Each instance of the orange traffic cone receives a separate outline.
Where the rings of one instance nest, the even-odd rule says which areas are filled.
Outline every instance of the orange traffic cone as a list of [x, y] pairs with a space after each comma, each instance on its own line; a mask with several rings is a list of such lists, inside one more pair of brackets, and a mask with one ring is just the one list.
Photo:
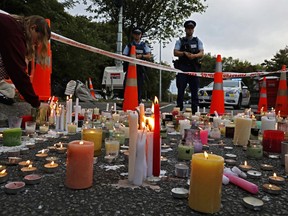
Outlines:
[[258, 111], [259, 113], [266, 112], [267, 112], [268, 108], [267, 96], [266, 83], [266, 77], [264, 77], [263, 80], [260, 92], [260, 95], [258, 105]]
[[[126, 83], [124, 94], [123, 109], [124, 111], [131, 110], [135, 110], [135, 109], [138, 105], [138, 92], [137, 79], [137, 75], [136, 64], [132, 63], [129, 63], [127, 74]], [[131, 45], [130, 56], [136, 58], [136, 47]]]
[[282, 66], [282, 70], [283, 72], [281, 74], [279, 84], [277, 95], [275, 109], [277, 114], [278, 112], [282, 117], [286, 117], [288, 114], [288, 98], [287, 91], [286, 74], [286, 65], [284, 65]]
[[92, 97], [96, 98], [95, 93], [92, 82], [91, 78], [89, 76], [89, 85], [90, 93], [92, 96]]
[[[45, 60], [45, 66], [41, 66], [37, 61], [37, 58], [36, 61], [35, 68], [34, 72], [31, 77], [32, 84], [35, 92], [39, 97], [40, 101], [47, 101], [51, 96], [51, 83], [52, 63], [52, 57], [51, 52], [50, 41], [49, 41], [47, 49], [47, 56]], [[48, 24], [50, 27], [50, 19], [45, 19]]]
[[214, 82], [212, 95], [211, 102], [210, 110], [210, 114], [214, 114], [216, 112], [221, 115], [225, 113], [224, 100], [223, 81], [222, 64], [221, 55], [217, 55], [216, 64], [216, 69], [214, 75]]

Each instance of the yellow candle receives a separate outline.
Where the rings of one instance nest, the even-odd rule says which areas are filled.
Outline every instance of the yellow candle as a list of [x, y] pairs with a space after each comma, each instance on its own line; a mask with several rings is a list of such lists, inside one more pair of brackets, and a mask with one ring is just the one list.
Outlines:
[[82, 132], [82, 140], [91, 141], [94, 143], [94, 156], [98, 156], [101, 155], [102, 137], [102, 129], [97, 128], [95, 129], [83, 129]]
[[189, 207], [197, 211], [205, 213], [214, 213], [219, 211], [221, 206], [221, 198], [222, 180], [224, 164], [224, 159], [223, 157], [211, 154], [208, 155], [205, 151], [204, 154], [200, 153], [194, 154], [192, 158], [191, 169], [190, 185], [189, 202]]

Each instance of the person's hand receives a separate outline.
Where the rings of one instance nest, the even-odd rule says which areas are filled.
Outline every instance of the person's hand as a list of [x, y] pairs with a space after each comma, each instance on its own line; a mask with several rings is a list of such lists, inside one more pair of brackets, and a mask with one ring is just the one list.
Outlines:
[[36, 123], [40, 125], [46, 123], [48, 119], [48, 117], [50, 114], [50, 107], [48, 103], [41, 103], [40, 107], [38, 109], [38, 113], [36, 121]]

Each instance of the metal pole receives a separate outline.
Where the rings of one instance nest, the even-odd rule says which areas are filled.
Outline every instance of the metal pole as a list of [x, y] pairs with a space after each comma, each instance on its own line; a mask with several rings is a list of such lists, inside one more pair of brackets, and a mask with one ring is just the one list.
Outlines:
[[[160, 68], [159, 79], [159, 100], [161, 103], [162, 99], [162, 71]], [[160, 44], [159, 57], [159, 62], [161, 65], [162, 58], [161, 60], [162, 43], [161, 38], [160, 37], [159, 46]]]
[[[115, 53], [119, 54], [122, 54], [122, 31], [123, 33], [122, 29], [123, 13], [123, 7], [122, 5], [119, 9], [118, 25], [117, 40], [117, 52]], [[122, 67], [122, 62], [119, 60], [115, 60], [115, 63], [117, 67]]]

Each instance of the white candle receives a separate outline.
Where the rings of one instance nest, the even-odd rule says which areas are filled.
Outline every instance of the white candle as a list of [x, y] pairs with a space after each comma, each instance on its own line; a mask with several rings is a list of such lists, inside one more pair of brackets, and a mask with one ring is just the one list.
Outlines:
[[213, 117], [213, 127], [215, 128], [219, 128], [219, 126], [221, 122], [221, 117]]
[[76, 98], [75, 111], [75, 121], [74, 121], [77, 127], [78, 121], [78, 117], [79, 107], [78, 109], [79, 103], [79, 98]]
[[60, 129], [60, 116], [58, 113], [56, 116], [56, 124], [55, 129], [56, 131]]
[[184, 120], [179, 120], [179, 122], [180, 126], [179, 131], [182, 136], [183, 137], [184, 137], [184, 133], [185, 129], [189, 129], [191, 127], [190, 122], [190, 121], [186, 119]]
[[64, 106], [61, 106], [60, 111], [60, 131], [64, 131], [64, 117], [65, 111]]
[[233, 141], [234, 145], [236, 145], [247, 146], [249, 138], [250, 138], [252, 122], [253, 121], [249, 118], [236, 117], [235, 120], [235, 126], [234, 137]]
[[99, 115], [99, 108], [95, 107], [97, 108], [93, 108], [95, 109], [93, 111], [95, 115]]
[[199, 106], [197, 106], [197, 113], [196, 111], [195, 115], [200, 117], [200, 115], [201, 115]]
[[261, 132], [264, 133], [264, 130], [275, 130], [276, 122], [276, 118], [272, 117], [262, 116], [261, 119]]
[[109, 111], [109, 103], [107, 103], [106, 106], [106, 111]]
[[142, 185], [144, 179], [146, 178], [147, 174], [147, 168], [145, 147], [146, 145], [146, 130], [139, 130], [138, 133], [137, 142], [136, 157], [135, 164], [134, 175], [133, 184], [138, 186]]
[[135, 112], [131, 112], [129, 115], [129, 152], [128, 171], [128, 180], [131, 182], [133, 182], [134, 176], [134, 172], [135, 166], [137, 141], [138, 129], [138, 114]]
[[147, 132], [146, 145], [147, 152], [146, 152], [147, 168], [147, 175], [148, 177], [152, 176], [153, 160], [153, 132]]
[[73, 103], [72, 99], [72, 95], [70, 95], [69, 102], [69, 123], [72, 123], [72, 107]]
[[285, 173], [288, 174], [288, 154], [285, 154]]
[[206, 113], [206, 107], [203, 107], [203, 113]]
[[116, 103], [114, 103], [114, 112], [116, 112]]
[[140, 112], [139, 110], [140, 122], [140, 129], [144, 129], [143, 128], [142, 122], [144, 122], [145, 110], [144, 104], [142, 103], [140, 103], [139, 106]]

